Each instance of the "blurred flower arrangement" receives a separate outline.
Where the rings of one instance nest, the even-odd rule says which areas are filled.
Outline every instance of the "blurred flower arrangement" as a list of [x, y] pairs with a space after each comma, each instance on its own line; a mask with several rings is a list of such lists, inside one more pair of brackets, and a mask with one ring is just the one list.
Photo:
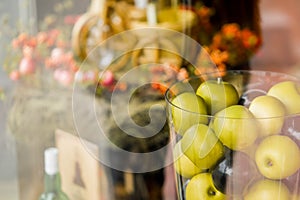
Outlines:
[[40, 32], [36, 35], [32, 36], [25, 33], [20, 33], [16, 38], [12, 40], [11, 46], [12, 48], [9, 56], [7, 56], [6, 62], [4, 66], [5, 70], [9, 73], [9, 77], [13, 80], [18, 80], [29, 77], [32, 78], [32, 75], [36, 75], [42, 72], [43, 68], [48, 69], [52, 69], [54, 78], [64, 85], [68, 85], [72, 80], [72, 73], [76, 72], [78, 68], [77, 64], [73, 58], [71, 52], [64, 51], [68, 45], [60, 38], [62, 33], [58, 29], [54, 29], [46, 32]]
[[[72, 15], [61, 17], [61, 15], [49, 15], [41, 22], [41, 31], [35, 34], [30, 34], [23, 32], [16, 35], [12, 40], [7, 51], [8, 52], [3, 66], [11, 79], [17, 81], [34, 82], [34, 84], [44, 83], [57, 84], [67, 87], [71, 86], [74, 82], [78, 82], [84, 86], [97, 85], [97, 93], [101, 94], [103, 89], [110, 91], [117, 89], [122, 91], [127, 89], [126, 84], [117, 84], [117, 76], [111, 71], [107, 70], [103, 72], [96, 66], [86, 66], [82, 67], [82, 62], [76, 58], [72, 51], [71, 42], [71, 35], [73, 27], [80, 16]], [[209, 55], [209, 59], [213, 61], [219, 71], [224, 72], [228, 69], [237, 66], [245, 64], [258, 49], [261, 43], [261, 38], [248, 28], [242, 28], [236, 23], [232, 23], [224, 24], [219, 31], [215, 31], [210, 21], [210, 17], [214, 15], [214, 10], [203, 5], [198, 8], [193, 8], [199, 16], [199, 22], [201, 26], [201, 30], [197, 33], [202, 39], [201, 43]], [[168, 85], [173, 82], [169, 80], [181, 80], [191, 75], [196, 74], [209, 72], [213, 68], [197, 67], [195, 72], [188, 69], [168, 64], [158, 66], [150, 72], [153, 79], [152, 88], [159, 90], [163, 93]], [[58, 4], [55, 7], [59, 13], [63, 5]], [[203, 60], [200, 54], [198, 60]]]
[[[65, 86], [71, 84], [74, 79], [74, 74], [78, 71], [79, 67], [70, 50], [69, 38], [73, 24], [76, 22], [77, 16], [67, 16], [64, 21], [63, 28], [58, 27], [44, 31], [41, 31], [34, 35], [23, 32], [19, 34], [14, 38], [12, 40], [9, 46], [7, 55], [4, 64], [4, 68], [9, 75], [10, 78], [15, 81], [23, 79], [28, 79], [33, 80], [34, 76], [39, 76], [46, 72], [52, 72], [53, 79]], [[44, 21], [44, 26], [50, 27], [54, 23], [55, 19], [46, 18]], [[86, 76], [86, 79], [89, 80], [90, 76]], [[47, 77], [38, 77], [43, 78]]]
[[[9, 76], [11, 80], [16, 81], [33, 86], [41, 86], [52, 87], [54, 86], [71, 87], [75, 82], [86, 88], [96, 88], [96, 94], [100, 96], [103, 92], [124, 91], [129, 87], [124, 83], [118, 82], [118, 75], [114, 72], [108, 69], [102, 71], [92, 63], [85, 63], [74, 55], [71, 46], [71, 35], [72, 29], [77, 20], [81, 16], [66, 16], [63, 21], [63, 24], [54, 28], [48, 28], [53, 26], [58, 19], [52, 16], [46, 18], [43, 22], [43, 26], [46, 30], [33, 35], [24, 32], [17, 35], [9, 44], [8, 51], [3, 67]], [[181, 80], [189, 76], [187, 70], [178, 66], [172, 64], [166, 63], [150, 68], [151, 88], [163, 94], [168, 87], [176, 80]]]
[[[11, 80], [16, 81], [33, 86], [42, 86], [51, 87], [55, 86], [70, 87], [76, 82], [82, 86], [87, 88], [96, 86], [96, 91], [97, 95], [101, 95], [104, 90], [110, 92], [115, 90], [124, 91], [127, 89], [126, 83], [119, 83], [117, 74], [107, 69], [102, 71], [93, 63], [86, 63], [81, 60], [73, 53], [71, 45], [71, 36], [74, 25], [81, 16], [74, 15], [64, 16], [62, 20], [60, 15], [49, 15], [43, 20], [40, 26], [42, 30], [35, 34], [31, 34], [24, 32], [19, 33], [13, 38], [9, 44], [6, 57], [3, 66]], [[158, 65], [150, 70], [152, 83], [151, 88], [163, 93], [170, 84], [175, 80], [185, 79], [188, 75], [186, 70], [168, 63], [162, 65]], [[55, 6], [59, 8], [61, 6]]]
[[247, 28], [241, 29], [239, 25], [235, 23], [232, 23], [223, 25], [221, 30], [214, 35], [211, 44], [205, 47], [211, 56], [211, 58], [215, 63], [221, 70], [226, 70], [226, 65], [235, 66], [241, 65], [246, 63], [255, 53], [258, 49], [260, 45], [260, 39], [252, 31]]
[[[4, 20], [3, 25], [11, 31], [5, 31], [14, 36], [13, 37], [6, 50], [5, 59], [3, 65], [4, 69], [12, 80], [17, 81], [17, 80], [36, 81], [37, 76], [40, 76], [47, 71], [52, 71], [55, 79], [56, 79], [64, 85], [66, 85], [72, 81], [71, 74], [76, 72], [78, 68], [76, 61], [74, 60], [71, 52], [67, 51], [69, 45], [67, 41], [68, 40], [72, 25], [76, 22], [77, 16], [66, 16], [62, 21], [60, 13], [56, 15], [49, 15], [42, 21], [40, 27], [43, 30], [36, 33], [29, 33], [33, 31], [27, 31], [18, 30], [18, 26], [13, 27], [9, 27], [8, 22], [9, 19]], [[47, 77], [37, 77], [43, 79], [42, 81], [48, 81]], [[60, 4], [56, 5], [57, 9], [61, 7]], [[56, 23], [58, 23], [57, 28], [53, 28]]]
[[[48, 31], [43, 31], [39, 32], [35, 35], [31, 35], [24, 33], [22, 33], [12, 40], [9, 54], [4, 65], [4, 69], [8, 72], [10, 78], [14, 81], [24, 81], [31, 84], [38, 84], [42, 83], [51, 84], [58, 84], [64, 87], [69, 87], [75, 82], [87, 87], [93, 85], [93, 86], [97, 85], [97, 95], [101, 94], [103, 89], [110, 91], [117, 90], [124, 91], [127, 87], [125, 83], [117, 83], [117, 76], [110, 70], [101, 71], [96, 67], [91, 65], [82, 67], [80, 61], [76, 59], [72, 52], [69, 42], [69, 38], [65, 36], [70, 35], [71, 26], [70, 30], [64, 31], [56, 28]], [[173, 83], [174, 80], [181, 80], [189, 76], [186, 69], [166, 63], [162, 65], [158, 65], [150, 69], [151, 75], [152, 88], [161, 92], [164, 93], [168, 86]], [[75, 22], [77, 17], [72, 18], [69, 15], [67, 21]]]
[[[210, 56], [210, 58], [216, 65], [221, 72], [229, 69], [233, 69], [236, 67], [247, 64], [252, 56], [255, 54], [261, 45], [261, 40], [260, 36], [248, 27], [241, 27], [241, 25], [237, 23], [229, 23], [223, 24], [219, 30], [214, 27], [210, 21], [210, 18], [215, 15], [215, 10], [204, 5], [200, 4], [195, 10], [199, 17], [199, 27], [201, 27], [198, 31], [199, 41]], [[201, 71], [197, 73], [204, 73], [206, 69], [200, 70]]]
[[[71, 37], [72, 29], [77, 20], [81, 16], [65, 16], [61, 25], [56, 25], [60, 23], [60, 18], [51, 15], [46, 17], [42, 23], [41, 27], [43, 27], [46, 31], [40, 31], [35, 34], [29, 34], [25, 32], [20, 33], [14, 38], [12, 40], [7, 50], [7, 54], [3, 66], [4, 70], [7, 72], [11, 80], [16, 81], [22, 81], [22, 84], [30, 84], [36, 86], [46, 85], [51, 87], [52, 86], [57, 85], [65, 87], [71, 87], [74, 82], [78, 82], [83, 86], [87, 87], [91, 85], [101, 85], [101, 88], [113, 90], [116, 82], [114, 75], [109, 70], [102, 74], [95, 66], [81, 67], [82, 62], [75, 57], [72, 51], [71, 44]], [[125, 89], [124, 85], [118, 89]]]

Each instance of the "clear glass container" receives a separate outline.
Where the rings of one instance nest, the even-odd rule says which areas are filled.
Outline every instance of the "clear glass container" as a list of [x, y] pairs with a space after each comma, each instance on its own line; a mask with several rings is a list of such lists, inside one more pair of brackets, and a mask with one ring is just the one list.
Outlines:
[[[286, 74], [264, 71], [227, 71], [222, 77], [219, 73], [208, 74], [186, 80], [175, 84], [168, 89], [165, 95], [166, 99], [171, 142], [173, 146], [173, 165], [176, 172], [176, 182], [179, 200], [216, 199], [299, 199], [300, 169], [299, 157], [300, 153], [299, 144], [300, 116], [298, 103], [290, 104], [287, 99], [296, 101], [299, 96], [299, 79]], [[224, 81], [233, 85], [238, 93], [238, 101], [234, 105], [230, 105], [215, 112], [212, 111], [218, 107], [217, 103], [223, 105], [228, 99], [233, 98], [233, 94], [222, 93], [228, 89], [222, 84], [221, 89], [217, 92], [212, 89], [210, 94], [212, 98], [220, 98], [216, 101], [212, 100], [211, 109], [206, 113], [202, 113], [201, 101], [196, 100], [198, 95], [205, 99], [199, 89], [200, 84], [207, 81], [212, 81], [218, 84]], [[275, 96], [284, 106], [284, 114], [279, 114], [280, 108], [268, 101], [256, 101], [266, 96]], [[271, 89], [274, 85], [283, 83], [292, 87], [287, 87]], [[185, 93], [189, 93], [190, 98], [178, 97]], [[278, 93], [283, 93], [283, 98], [279, 98]], [[186, 101], [190, 105], [194, 104], [194, 108], [187, 106]]]

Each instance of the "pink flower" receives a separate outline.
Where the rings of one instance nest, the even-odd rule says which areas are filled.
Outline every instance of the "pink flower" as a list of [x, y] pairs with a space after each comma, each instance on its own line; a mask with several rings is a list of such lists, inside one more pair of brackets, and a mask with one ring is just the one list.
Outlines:
[[54, 45], [60, 33], [61, 32], [57, 29], [52, 29], [52, 30], [48, 32], [46, 43], [47, 46], [50, 47]]
[[45, 67], [47, 68], [51, 68], [54, 67], [54, 63], [53, 65], [52, 60], [51, 58], [46, 58], [44, 62], [45, 63]]
[[35, 49], [31, 46], [29, 46], [25, 45], [23, 48], [23, 56], [27, 58], [33, 58], [34, 50]]
[[46, 42], [48, 37], [46, 32], [39, 32], [37, 35], [37, 43], [40, 44], [45, 43]]
[[52, 38], [53, 40], [57, 40], [58, 36], [60, 35], [61, 31], [57, 29], [52, 29], [52, 30], [48, 32], [48, 38]]
[[65, 54], [65, 60], [68, 62], [73, 62], [74, 61], [73, 58], [73, 53], [72, 52], [68, 52], [66, 53]]
[[48, 39], [47, 37], [46, 43], [47, 47], [50, 47], [54, 45], [55, 43], [55, 39], [50, 37]]
[[75, 61], [70, 61], [70, 63], [68, 64], [71, 71], [75, 72], [79, 70], [79, 68]]
[[62, 69], [56, 69], [54, 72], [54, 79], [56, 80], [63, 85], [66, 86], [70, 85], [73, 81], [73, 76], [70, 71]]
[[16, 81], [20, 79], [20, 72], [17, 70], [13, 70], [9, 75], [10, 79], [14, 81]]
[[37, 39], [34, 37], [33, 37], [29, 38], [29, 40], [24, 44], [31, 47], [34, 48], [37, 46]]
[[11, 44], [12, 44], [13, 49], [18, 49], [20, 46], [21, 45], [18, 39], [13, 39]]
[[54, 65], [58, 65], [62, 63], [63, 63], [64, 59], [64, 50], [61, 48], [54, 48], [51, 52], [51, 58], [52, 62]]
[[27, 42], [29, 38], [28, 34], [24, 33], [20, 33], [22, 34], [19, 34], [18, 39], [17, 37], [18, 42], [22, 45]]
[[19, 70], [20, 74], [24, 75], [33, 74], [35, 71], [35, 63], [33, 59], [32, 58], [24, 57], [23, 57], [21, 61], [19, 66]]
[[70, 16], [66, 16], [64, 19], [64, 23], [70, 25], [74, 25], [76, 23], [80, 16], [76, 15], [68, 15]]
[[109, 86], [113, 85], [114, 81], [115, 81], [113, 73], [110, 71], [105, 71], [103, 75], [102, 76], [102, 85], [105, 86]]
[[56, 41], [56, 46], [60, 48], [65, 48], [69, 46], [69, 43], [66, 41], [59, 39]]

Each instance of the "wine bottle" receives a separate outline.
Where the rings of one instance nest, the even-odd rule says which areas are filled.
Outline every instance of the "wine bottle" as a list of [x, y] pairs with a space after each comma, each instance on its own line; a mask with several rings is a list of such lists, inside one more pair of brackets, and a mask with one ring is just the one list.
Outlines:
[[44, 164], [45, 164], [44, 168], [45, 172], [44, 179], [44, 188], [45, 186], [44, 192], [40, 195], [40, 200], [69, 200], [68, 196], [62, 191], [61, 186], [61, 180], [59, 171], [58, 166], [58, 149], [53, 147], [46, 149], [44, 153]]
[[149, 2], [147, 6], [147, 19], [148, 25], [152, 26], [157, 25], [157, 2], [155, 1], [151, 1], [153, 2]]

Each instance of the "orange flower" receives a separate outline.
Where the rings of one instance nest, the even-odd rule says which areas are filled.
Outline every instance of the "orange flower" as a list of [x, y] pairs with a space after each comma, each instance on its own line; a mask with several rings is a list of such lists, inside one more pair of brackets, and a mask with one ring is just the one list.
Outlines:
[[26, 44], [28, 46], [35, 48], [37, 45], [37, 39], [35, 37], [31, 37], [31, 39], [30, 37]]
[[229, 56], [228, 54], [229, 53], [225, 51], [215, 50], [211, 52], [211, 58], [216, 65], [219, 65], [227, 61]]
[[178, 73], [177, 78], [179, 80], [183, 80], [188, 78], [189, 76], [189, 75], [186, 69], [185, 68], [181, 68]]
[[47, 33], [45, 32], [39, 32], [37, 35], [37, 42], [38, 44], [42, 44], [42, 43], [46, 42], [47, 38]]
[[257, 46], [259, 42], [257, 36], [252, 32], [248, 29], [243, 29], [241, 33], [243, 45], [247, 48], [253, 48], [257, 47]]
[[121, 91], [126, 91], [127, 89], [127, 84], [125, 83], [120, 83], [116, 86], [119, 86], [117, 88]]
[[29, 35], [26, 33], [23, 33], [19, 34], [19, 35], [17, 39], [21, 44], [25, 43], [29, 38]]
[[240, 28], [238, 24], [234, 23], [229, 23], [231, 24], [226, 24], [223, 26], [221, 31], [224, 35], [226, 39], [232, 39], [238, 37], [239, 37], [240, 33]]
[[34, 54], [34, 48], [32, 46], [24, 45], [22, 50], [23, 54], [24, 57], [33, 58]]
[[211, 9], [205, 6], [201, 6], [201, 8], [199, 8], [198, 13], [201, 18], [209, 18], [212, 14], [212, 13]]
[[216, 49], [219, 48], [220, 44], [221, 46], [222, 40], [222, 35], [220, 34], [215, 34], [212, 41], [211, 47], [212, 49]]

